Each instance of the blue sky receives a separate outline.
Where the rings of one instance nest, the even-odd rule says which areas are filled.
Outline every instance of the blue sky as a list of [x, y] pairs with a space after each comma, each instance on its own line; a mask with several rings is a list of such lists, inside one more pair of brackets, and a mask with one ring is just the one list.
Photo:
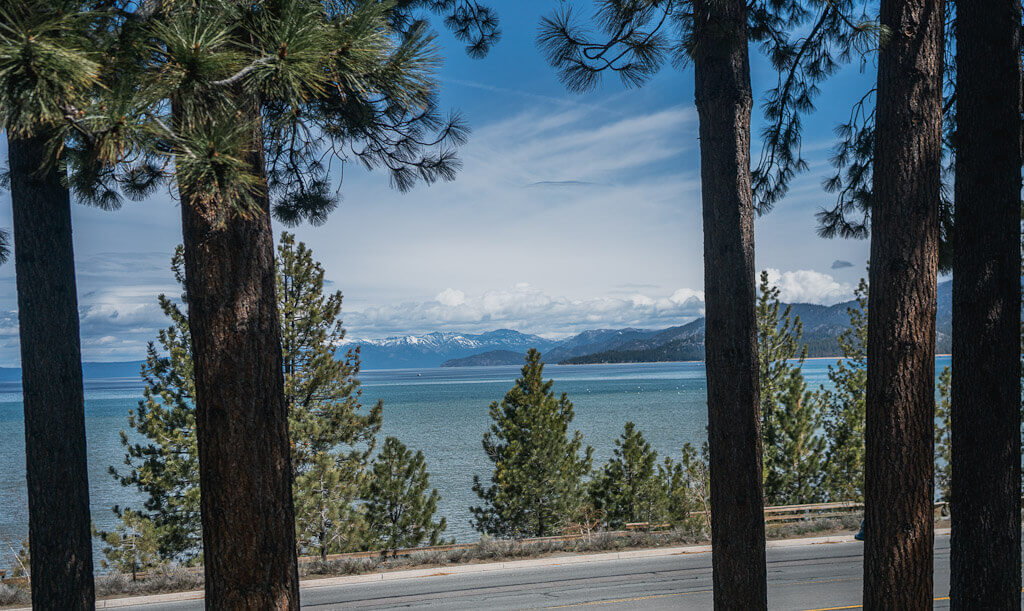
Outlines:
[[[468, 59], [459, 42], [442, 30], [437, 38], [446, 61], [440, 73], [442, 107], [461, 110], [474, 132], [461, 152], [464, 166], [456, 181], [401, 194], [390, 189], [383, 174], [366, 172], [353, 163], [345, 166], [341, 205], [324, 226], [294, 229], [324, 264], [331, 286], [345, 292], [345, 321], [352, 339], [447, 329], [474, 332], [507, 327], [554, 337], [598, 327], [666, 327], [701, 315], [703, 279], [698, 142], [692, 71], [667, 67], [642, 89], [626, 89], [613, 77], [585, 96], [566, 92], [533, 44], [539, 18], [559, 4], [556, 0], [526, 0], [498, 5], [504, 38], [485, 60]], [[76, 205], [73, 211], [84, 359], [93, 361], [141, 359], [145, 344], [165, 322], [155, 302], [159, 293], [178, 294], [168, 266], [173, 247], [180, 242], [180, 212], [171, 195], [165, 192], [111, 213]], [[829, 304], [848, 299], [867, 262], [867, 241], [819, 239], [815, 234], [814, 211], [833, 200], [819, 185], [831, 169], [827, 162], [833, 127], [847, 117], [850, 103], [870, 88], [875, 66], [850, 66], [824, 85], [817, 112], [808, 120], [803, 150], [811, 167], [774, 211], [756, 221], [757, 267], [772, 270], [787, 300]], [[0, 366], [18, 364], [14, 269], [11, 264], [0, 267]], [[752, 47], [752, 67], [755, 98], [753, 158], [759, 154], [760, 97], [777, 78]], [[10, 196], [0, 193], [0, 227], [11, 227]], [[848, 261], [852, 266], [832, 269], [835, 261]]]

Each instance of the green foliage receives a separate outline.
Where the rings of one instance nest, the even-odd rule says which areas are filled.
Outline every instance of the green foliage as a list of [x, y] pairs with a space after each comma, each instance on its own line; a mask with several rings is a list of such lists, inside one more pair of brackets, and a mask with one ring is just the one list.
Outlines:
[[154, 189], [163, 172], [139, 148], [150, 132], [144, 110], [148, 99], [136, 76], [139, 54], [127, 42], [133, 29], [124, 23], [123, 3], [100, 0], [60, 0], [49, 2], [33, 0], [6, 3], [0, 8], [0, 127], [11, 135], [44, 137], [51, 149], [47, 163], [58, 165], [77, 201], [110, 210], [121, 206], [120, 191], [134, 198], [143, 197]]
[[675, 524], [683, 524], [691, 529], [701, 526], [710, 533], [710, 489], [709, 446], [706, 441], [701, 444], [699, 452], [691, 443], [686, 443], [682, 448], [680, 461], [674, 464], [667, 458], [662, 472], [666, 477], [669, 499], [668, 509], [670, 518]]
[[775, 445], [772, 449], [773, 461], [772, 469], [767, 472], [764, 484], [766, 505], [783, 505], [819, 502], [823, 500], [823, 492], [820, 485], [822, 457], [825, 447], [825, 440], [817, 433], [821, 424], [821, 411], [817, 394], [807, 390], [804, 379], [799, 369], [794, 369], [785, 381], [775, 422], [777, 433]]
[[472, 58], [483, 58], [500, 39], [501, 35], [497, 13], [489, 7], [481, 4], [476, 0], [396, 0], [391, 22], [393, 27], [401, 31], [406, 31], [416, 20], [412, 13], [420, 9], [429, 10], [444, 17], [444, 21], [458, 41], [466, 43], [465, 52]]
[[124, 574], [131, 574], [133, 581], [137, 579], [137, 572], [158, 566], [163, 563], [159, 549], [159, 536], [157, 527], [150, 519], [139, 513], [127, 509], [120, 515], [121, 521], [116, 531], [97, 533], [106, 545], [103, 549], [104, 560], [102, 562], [103, 568], [112, 569]]
[[[612, 528], [619, 529], [628, 523], [646, 522], [652, 524], [660, 523], [667, 518], [668, 499], [664, 480], [657, 468], [657, 454], [632, 422], [626, 422], [623, 434], [616, 440], [612, 459], [605, 463], [588, 487], [589, 496], [595, 509], [602, 512], [606, 524]], [[662, 467], [670, 474], [672, 468], [670, 463]]]
[[30, 0], [23, 2], [5, 2], [0, 9], [0, 127], [15, 135], [23, 136], [59, 132], [64, 123], [68, 107], [81, 107], [92, 89], [99, 83], [100, 66], [93, 41], [89, 38], [91, 19], [89, 2], [68, 1], [45, 2]]
[[[760, 274], [759, 293], [756, 309], [762, 440], [763, 450], [763, 475], [765, 482], [774, 478], [781, 466], [777, 463], [783, 459], [779, 454], [779, 446], [782, 442], [778, 411], [782, 408], [782, 400], [793, 372], [799, 372], [807, 353], [806, 347], [801, 347], [802, 325], [799, 317], [792, 318], [790, 304], [783, 309], [779, 299], [780, 290], [769, 282], [768, 272], [764, 270]], [[766, 490], [766, 498], [773, 496]], [[797, 359], [797, 363], [790, 363], [792, 359]]]
[[[262, 197], [272, 196], [275, 214], [285, 223], [323, 222], [338, 200], [329, 184], [328, 161], [356, 159], [368, 168], [381, 167], [388, 171], [393, 185], [404, 191], [419, 181], [451, 180], [459, 164], [452, 149], [463, 142], [467, 133], [457, 116], [441, 119], [436, 106], [440, 57], [434, 38], [422, 21], [409, 19], [410, 2], [287, 0], [256, 4], [227, 0], [159, 3], [154, 14], [135, 19], [134, 53], [124, 59], [138, 75], [138, 97], [144, 99], [148, 137], [136, 138], [135, 145], [150, 155], [173, 160], [177, 187], [214, 222], [225, 223], [233, 216], [247, 217], [259, 213]], [[473, 38], [468, 28], [491, 21], [495, 41], [497, 22], [483, 15], [484, 6], [471, 17], [454, 2], [433, 3], [427, 8], [452, 15], [452, 26], [459, 22], [465, 40]]]
[[936, 403], [935, 428], [935, 473], [934, 477], [935, 485], [935, 493], [937, 500], [949, 502], [951, 497], [952, 448], [951, 409], [951, 388], [952, 384], [951, 369], [947, 365], [940, 374], [938, 389], [940, 397]]
[[801, 346], [802, 324], [799, 317], [791, 318], [791, 305], [783, 309], [779, 299], [780, 290], [770, 284], [767, 271], [761, 272], [756, 315], [758, 329], [759, 377], [761, 392], [764, 491], [766, 504], [773, 505], [808, 503], [821, 500], [819, 467], [824, 444], [817, 431], [821, 424], [821, 407], [818, 393], [807, 392], [801, 369], [807, 352], [806, 346]]
[[296, 531], [298, 544], [303, 553], [316, 553], [323, 561], [330, 554], [358, 550], [365, 538], [365, 523], [363, 515], [354, 505], [365, 479], [362, 466], [357, 463], [342, 461], [329, 452], [317, 453], [296, 477], [293, 485], [296, 520]]
[[833, 388], [822, 390], [821, 399], [824, 407], [823, 426], [827, 442], [824, 465], [824, 489], [830, 501], [863, 501], [864, 487], [866, 397], [866, 359], [868, 296], [868, 285], [862, 278], [855, 292], [858, 307], [848, 309], [851, 327], [839, 335], [839, 342], [844, 358], [829, 368], [828, 376]]
[[277, 297], [282, 326], [282, 343], [286, 401], [289, 407], [289, 429], [292, 441], [292, 464], [295, 474], [294, 490], [298, 539], [301, 551], [323, 555], [358, 549], [361, 518], [355, 504], [364, 485], [368, 460], [374, 449], [375, 437], [381, 426], [382, 401], [363, 414], [360, 402], [359, 354], [350, 350], [342, 361], [335, 358], [335, 351], [346, 335], [341, 321], [342, 297], [340, 292], [324, 293], [324, 269], [313, 258], [311, 251], [291, 234], [283, 232], [278, 247]]
[[516, 538], [546, 536], [556, 533], [575, 513], [584, 499], [583, 477], [590, 471], [593, 450], [589, 447], [580, 455], [583, 445], [582, 434], [577, 430], [569, 437], [569, 427], [574, 416], [573, 405], [565, 394], [557, 398], [552, 391], [553, 381], [542, 381], [543, 365], [539, 351], [530, 349], [521, 376], [501, 402], [493, 402], [488, 410], [493, 422], [482, 442], [485, 453], [494, 466], [489, 485], [485, 485], [478, 476], [474, 476], [473, 490], [483, 502], [482, 506], [471, 507], [474, 525], [479, 531], [496, 536]]
[[[324, 271], [303, 243], [296, 244], [293, 235], [283, 234], [278, 252], [278, 303], [282, 327], [282, 347], [295, 480], [296, 526], [300, 551], [324, 555], [362, 547], [362, 518], [357, 507], [376, 433], [380, 430], [382, 407], [380, 401], [365, 413], [360, 402], [359, 353], [351, 350], [340, 362], [333, 355], [345, 334], [340, 318], [342, 299], [341, 293], [324, 294]], [[126, 472], [110, 471], [123, 486], [134, 486], [147, 497], [139, 514], [153, 522], [160, 558], [185, 563], [195, 562], [201, 552], [198, 459], [195, 430], [193, 361], [187, 315], [173, 300], [161, 295], [159, 304], [172, 323], [149, 347], [142, 374], [146, 384], [138, 408], [129, 413], [128, 424], [136, 435], [121, 434], [126, 453]], [[180, 284], [183, 280], [181, 248], [177, 250], [171, 265]]]
[[372, 472], [365, 495], [366, 520], [368, 525], [368, 547], [375, 549], [393, 550], [418, 546], [425, 541], [432, 545], [437, 545], [447, 525], [444, 517], [435, 523], [434, 518], [440, 495], [436, 489], [430, 490], [428, 473], [422, 451], [414, 453], [394, 437], [387, 437], [378, 456], [373, 461]]

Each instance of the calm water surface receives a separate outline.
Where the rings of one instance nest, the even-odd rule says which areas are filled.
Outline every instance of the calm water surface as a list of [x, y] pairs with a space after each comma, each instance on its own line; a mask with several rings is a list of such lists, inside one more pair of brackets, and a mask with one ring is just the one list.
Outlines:
[[[448, 519], [448, 534], [463, 542], [478, 537], [471, 526], [468, 507], [478, 502], [471, 490], [473, 474], [488, 477], [490, 464], [482, 452], [481, 439], [490, 424], [488, 405], [502, 397], [519, 374], [519, 367], [489, 367], [362, 371], [364, 405], [371, 405], [378, 399], [384, 400], [384, 423], [381, 436], [392, 435], [425, 454], [433, 485], [442, 495], [438, 513]], [[567, 393], [575, 406], [575, 426], [583, 433], [585, 443], [594, 447], [596, 463], [610, 458], [614, 442], [628, 419], [633, 421], [660, 455], [676, 456], [684, 443], [704, 440], [706, 423], [706, 386], [703, 363], [648, 363], [611, 365], [546, 366], [545, 375], [555, 380], [554, 391]], [[118, 433], [126, 427], [126, 414], [141, 399], [141, 380], [131, 379], [86, 380], [86, 420], [92, 517], [98, 529], [112, 528], [115, 522], [111, 506], [141, 506], [141, 497], [131, 489], [120, 487], [108, 473], [109, 466], [122, 467], [124, 456]], [[0, 382], [0, 569], [7, 566], [10, 547], [27, 536], [24, 434], [20, 384]], [[808, 360], [803, 367], [809, 389], [827, 383], [827, 368], [834, 359]], [[949, 364], [949, 357], [937, 358], [937, 371]]]

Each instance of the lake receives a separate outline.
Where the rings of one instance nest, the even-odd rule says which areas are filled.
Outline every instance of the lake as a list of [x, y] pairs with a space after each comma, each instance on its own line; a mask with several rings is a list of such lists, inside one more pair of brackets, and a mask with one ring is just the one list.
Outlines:
[[[443, 496], [437, 510], [449, 521], [447, 535], [461, 542], [475, 540], [479, 535], [471, 528], [469, 506], [479, 503], [471, 489], [474, 474], [486, 478], [491, 471], [481, 446], [481, 437], [491, 424], [487, 408], [492, 401], [500, 400], [519, 374], [519, 367], [444, 368], [362, 371], [364, 406], [384, 400], [382, 436], [392, 435], [425, 455], [433, 484]], [[632, 420], [659, 454], [676, 456], [685, 442], [697, 443], [704, 439], [707, 420], [704, 366], [703, 362], [559, 366], [546, 366], [545, 376], [555, 379], [554, 392], [566, 392], [575, 405], [574, 427], [583, 432], [584, 442], [594, 448], [595, 465], [609, 458], [626, 421]], [[97, 528], [108, 529], [116, 525], [111, 506], [140, 506], [140, 496], [132, 489], [122, 487], [107, 473], [110, 466], [121, 467], [125, 456], [118, 433], [126, 427], [126, 414], [141, 398], [142, 380], [134, 379], [94, 379], [85, 381], [87, 439], [92, 516]], [[27, 513], [23, 416], [19, 383], [0, 383], [0, 568], [6, 568], [11, 548], [27, 536]], [[803, 364], [809, 389], [827, 383], [827, 369], [836, 359], [812, 359]], [[937, 372], [950, 363], [949, 356], [937, 357]]]

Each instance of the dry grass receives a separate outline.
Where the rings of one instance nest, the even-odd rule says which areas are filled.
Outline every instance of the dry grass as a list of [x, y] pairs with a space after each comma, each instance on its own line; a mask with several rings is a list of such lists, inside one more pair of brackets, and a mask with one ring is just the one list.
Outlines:
[[169, 565], [148, 572], [144, 577], [134, 580], [128, 575], [116, 573], [111, 573], [97, 576], [95, 584], [97, 596], [133, 595], [162, 593], [202, 589], [204, 582], [202, 573], [188, 570], [178, 565]]
[[30, 595], [28, 590], [23, 587], [5, 584], [0, 584], [0, 606], [11, 606], [21, 604], [28, 604], [30, 601]]

